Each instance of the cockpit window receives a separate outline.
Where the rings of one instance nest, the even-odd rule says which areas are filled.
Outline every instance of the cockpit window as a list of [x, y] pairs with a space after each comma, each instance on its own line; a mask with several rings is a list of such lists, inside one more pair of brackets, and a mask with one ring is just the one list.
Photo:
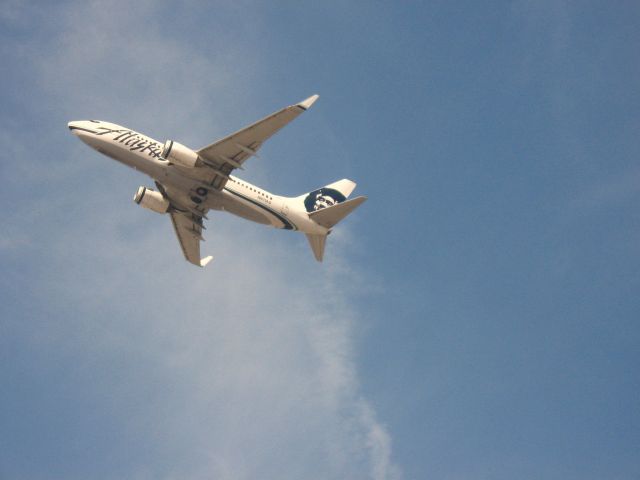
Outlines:
[[96, 123], [100, 123], [100, 121], [96, 120], [90, 120], [90, 122]]

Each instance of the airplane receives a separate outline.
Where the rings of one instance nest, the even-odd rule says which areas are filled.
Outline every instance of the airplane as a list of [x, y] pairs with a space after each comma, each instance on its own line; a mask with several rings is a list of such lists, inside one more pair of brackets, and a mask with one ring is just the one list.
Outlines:
[[230, 174], [237, 169], [244, 170], [243, 166], [246, 160], [255, 155], [266, 140], [309, 108], [320, 96], [314, 95], [296, 104], [284, 108], [259, 121], [198, 150], [193, 150], [173, 140], [168, 140], [163, 144], [149, 137], [120, 125], [98, 120], [73, 121], [68, 123], [68, 129], [82, 141], [102, 154], [148, 175], [154, 180], [157, 190], [141, 185], [133, 197], [135, 203], [156, 213], [169, 214], [185, 259], [196, 266], [204, 267], [211, 261], [212, 255], [200, 259], [200, 242], [204, 240], [202, 234], [209, 210], [226, 211], [242, 218], [281, 229], [297, 231], [305, 234], [316, 260], [323, 261], [326, 239], [333, 227], [367, 199], [364, 195], [348, 200], [356, 185], [352, 180], [343, 179], [296, 197], [278, 196]]

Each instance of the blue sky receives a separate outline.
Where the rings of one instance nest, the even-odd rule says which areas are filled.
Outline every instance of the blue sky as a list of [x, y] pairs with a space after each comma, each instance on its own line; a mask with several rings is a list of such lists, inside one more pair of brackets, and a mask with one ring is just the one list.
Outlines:
[[[0, 232], [0, 477], [16, 479], [149, 478], [596, 479], [632, 479], [640, 473], [640, 348], [640, 176], [639, 7], [635, 2], [378, 2], [197, 2], [5, 2], [0, 9], [3, 72], [1, 125], [4, 226]], [[268, 229], [222, 214], [211, 214], [203, 253], [215, 255], [208, 269], [197, 270], [183, 261], [167, 219], [135, 207], [130, 198], [148, 179], [92, 151], [67, 132], [67, 121], [94, 117], [130, 126], [161, 141], [169, 137], [196, 148], [315, 92], [322, 96], [312, 109], [270, 141], [242, 177], [278, 194], [297, 195], [343, 177], [353, 178], [370, 200], [331, 235], [324, 265], [316, 264], [303, 236]]]

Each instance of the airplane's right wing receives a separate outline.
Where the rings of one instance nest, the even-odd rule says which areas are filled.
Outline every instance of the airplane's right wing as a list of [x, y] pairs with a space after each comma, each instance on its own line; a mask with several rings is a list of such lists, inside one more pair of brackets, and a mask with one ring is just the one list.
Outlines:
[[314, 95], [299, 103], [282, 109], [257, 122], [197, 151], [200, 158], [216, 171], [222, 173], [212, 181], [214, 188], [222, 189], [229, 174], [236, 168], [242, 168], [242, 164], [251, 156], [256, 154], [264, 142], [306, 110], [318, 99], [319, 95]]

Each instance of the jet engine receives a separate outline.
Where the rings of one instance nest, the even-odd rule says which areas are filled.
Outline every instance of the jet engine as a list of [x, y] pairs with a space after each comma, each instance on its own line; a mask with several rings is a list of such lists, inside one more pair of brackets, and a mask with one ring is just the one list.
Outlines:
[[140, 186], [137, 191], [133, 199], [135, 202], [143, 207], [158, 213], [166, 213], [168, 210], [170, 205], [168, 200], [163, 197], [161, 193], [153, 190], [144, 186]]
[[199, 164], [199, 158], [197, 153], [185, 146], [177, 142], [171, 140], [167, 140], [164, 145], [161, 157], [175, 164], [189, 168], [193, 168]]

